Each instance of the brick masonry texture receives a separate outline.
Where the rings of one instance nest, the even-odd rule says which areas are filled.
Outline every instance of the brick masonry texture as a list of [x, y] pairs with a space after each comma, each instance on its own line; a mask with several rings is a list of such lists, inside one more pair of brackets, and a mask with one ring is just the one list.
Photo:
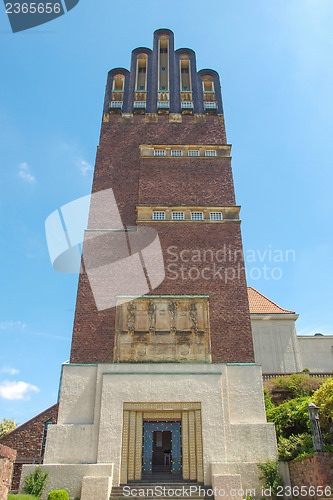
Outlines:
[[9, 488], [11, 484], [13, 468], [13, 464], [16, 458], [16, 451], [10, 448], [0, 444], [0, 500], [7, 500], [7, 496]]
[[34, 463], [35, 461], [40, 462], [42, 458], [42, 447], [45, 423], [52, 419], [52, 423], [56, 423], [58, 414], [58, 403], [51, 407], [14, 430], [0, 439], [0, 454], [1, 452], [1, 445], [8, 446], [16, 451], [17, 455], [16, 462], [14, 466], [14, 470], [12, 486], [11, 490], [16, 490], [18, 489], [22, 466], [22, 460], [25, 463]]
[[[328, 486], [333, 490], [333, 453], [317, 453], [300, 458], [289, 463], [289, 467], [292, 487], [296, 486], [298, 487], [305, 486], [308, 493], [310, 486], [315, 488], [321, 486], [324, 488]], [[314, 495], [301, 496], [306, 500], [321, 498], [329, 495]]]
[[234, 206], [235, 202], [230, 158], [157, 158], [141, 159], [139, 177], [139, 204], [145, 205], [149, 204], [178, 205]]
[[[181, 123], [169, 123], [169, 115], [158, 115], [158, 122], [146, 122], [145, 116], [135, 115], [127, 120], [118, 115], [109, 115], [109, 121], [102, 124], [100, 143], [97, 154], [93, 186], [93, 192], [112, 188], [114, 192], [124, 226], [136, 225], [136, 205], [142, 204], [234, 206], [235, 200], [230, 158], [139, 158], [139, 144], [203, 144], [226, 144], [223, 116], [208, 116], [199, 121], [193, 116], [183, 115]], [[214, 254], [225, 246], [238, 254], [236, 258], [220, 263], [214, 258], [214, 262], [201, 262], [193, 264], [201, 274], [204, 268], [208, 266], [212, 275], [215, 269], [228, 268], [230, 274], [236, 277], [226, 282], [224, 272], [216, 273], [214, 279], [205, 279], [201, 276], [195, 279], [183, 279], [180, 274], [175, 280], [175, 270], [168, 272], [164, 282], [151, 294], [184, 295], [210, 295], [210, 320], [212, 355], [213, 362], [254, 362], [252, 338], [243, 258], [239, 253], [242, 249], [240, 226], [237, 221], [219, 224], [191, 223], [155, 223], [150, 226], [158, 231], [163, 250], [165, 265], [170, 264], [168, 250], [169, 246], [177, 246], [177, 252], [186, 249], [212, 250]], [[115, 330], [115, 307], [102, 311], [97, 311], [86, 273], [82, 271], [79, 280], [71, 355], [71, 363], [99, 363], [112, 362]], [[107, 244], [100, 241], [98, 252], [107, 251]], [[185, 263], [187, 268], [192, 267], [191, 263]], [[94, 227], [92, 220], [89, 227]]]

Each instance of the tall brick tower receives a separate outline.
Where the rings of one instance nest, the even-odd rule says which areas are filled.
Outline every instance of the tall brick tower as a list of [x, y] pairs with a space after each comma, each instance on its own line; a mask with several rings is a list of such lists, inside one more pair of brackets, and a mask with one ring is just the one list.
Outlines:
[[[124, 226], [148, 225], [157, 230], [162, 246], [166, 271], [165, 281], [154, 290], [154, 295], [173, 296], [206, 296], [210, 320], [206, 326], [210, 336], [212, 362], [253, 362], [254, 358], [240, 230], [239, 209], [236, 205], [231, 167], [230, 147], [226, 140], [219, 75], [213, 70], [197, 71], [195, 53], [189, 49], [174, 50], [173, 32], [159, 29], [154, 35], [154, 49], [138, 48], [132, 52], [131, 71], [121, 68], [111, 70], [108, 76], [100, 141], [98, 149], [93, 186], [93, 194], [112, 187]], [[114, 352], [116, 328], [116, 307], [98, 312], [87, 274], [81, 274], [78, 291], [71, 357], [71, 363], [103, 363], [115, 361]], [[92, 222], [89, 229], [102, 229]]]
[[[226, 139], [219, 75], [211, 69], [197, 71], [195, 53], [189, 48], [174, 50], [174, 35], [169, 29], [159, 29], [154, 34], [153, 50], [141, 47], [133, 50], [130, 71], [120, 68], [112, 69], [108, 75], [100, 140], [96, 161], [89, 223], [83, 247], [83, 258], [77, 300], [70, 363], [63, 366], [58, 424], [49, 429], [44, 462], [54, 486], [60, 486], [60, 478], [69, 474], [71, 494], [84, 500], [109, 498], [110, 487], [160, 476], [216, 486], [246, 488], [258, 486], [256, 462], [277, 455], [274, 426], [266, 423], [260, 367], [255, 365], [240, 229], [239, 208], [235, 202], [230, 152]], [[143, 279], [146, 289], [140, 294], [138, 279]]]

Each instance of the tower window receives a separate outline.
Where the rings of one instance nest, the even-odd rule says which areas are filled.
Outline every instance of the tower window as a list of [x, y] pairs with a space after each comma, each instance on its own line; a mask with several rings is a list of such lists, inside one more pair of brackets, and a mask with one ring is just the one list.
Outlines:
[[166, 219], [166, 215], [164, 211], [154, 211], [152, 215], [152, 219], [155, 220], [164, 220]]
[[201, 212], [192, 212], [191, 215], [191, 220], [195, 220], [200, 221], [198, 220], [203, 220], [203, 213]]
[[222, 213], [220, 212], [210, 212], [210, 220], [217, 221], [221, 221], [222, 219]]
[[185, 220], [185, 216], [184, 212], [172, 212], [172, 220]]
[[147, 64], [148, 56], [145, 54], [138, 54], [137, 59], [137, 64], [136, 85], [136, 90], [140, 90], [145, 91], [147, 87]]
[[183, 156], [183, 151], [181, 150], [171, 150], [171, 156]]
[[190, 63], [189, 56], [187, 55], [181, 55], [180, 58], [180, 87], [182, 91], [191, 91], [191, 87], [190, 68]]
[[199, 156], [199, 150], [189, 150], [188, 152], [188, 156], [196, 157]]
[[125, 78], [123, 75], [115, 75], [114, 79], [113, 80], [113, 91], [116, 91], [121, 92], [124, 90], [124, 86]]
[[154, 156], [164, 156], [166, 155], [166, 151], [163, 149], [155, 149], [154, 152]]
[[159, 39], [159, 47], [158, 70], [158, 90], [163, 91], [169, 91], [169, 60], [168, 55], [169, 37], [165, 35], [161, 35]]
[[206, 92], [214, 92], [214, 86], [213, 79], [212, 77], [207, 75], [208, 76], [203, 76], [202, 82], [203, 84], [203, 91]]
[[216, 150], [206, 150], [205, 152], [205, 156], [208, 157], [215, 157], [216, 155]]

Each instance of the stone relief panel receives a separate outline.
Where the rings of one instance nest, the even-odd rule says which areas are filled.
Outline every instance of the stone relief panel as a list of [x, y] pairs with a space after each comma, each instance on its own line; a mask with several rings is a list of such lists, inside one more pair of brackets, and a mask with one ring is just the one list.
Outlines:
[[114, 356], [114, 362], [211, 362], [209, 322], [209, 297], [198, 296], [194, 297], [181, 296], [171, 297], [144, 296], [124, 303], [120, 300], [116, 310], [116, 330]]

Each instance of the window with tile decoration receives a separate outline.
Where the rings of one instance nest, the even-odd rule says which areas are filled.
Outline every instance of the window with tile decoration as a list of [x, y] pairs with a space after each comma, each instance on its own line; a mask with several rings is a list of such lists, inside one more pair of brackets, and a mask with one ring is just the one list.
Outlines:
[[183, 220], [185, 219], [185, 215], [184, 212], [172, 212], [172, 220]]
[[154, 152], [154, 156], [164, 156], [166, 155], [166, 151], [162, 149], [155, 149]]
[[183, 151], [181, 150], [171, 150], [171, 156], [183, 156]]
[[203, 213], [201, 212], [191, 212], [191, 220], [203, 220]]
[[152, 215], [153, 220], [164, 220], [166, 219], [166, 215], [164, 211], [154, 211]]
[[208, 157], [215, 157], [216, 155], [216, 150], [206, 150], [205, 152], [205, 156]]
[[188, 152], [188, 156], [199, 156], [199, 150], [189, 150]]
[[215, 220], [217, 221], [222, 220], [222, 213], [220, 212], [210, 212], [210, 220]]

